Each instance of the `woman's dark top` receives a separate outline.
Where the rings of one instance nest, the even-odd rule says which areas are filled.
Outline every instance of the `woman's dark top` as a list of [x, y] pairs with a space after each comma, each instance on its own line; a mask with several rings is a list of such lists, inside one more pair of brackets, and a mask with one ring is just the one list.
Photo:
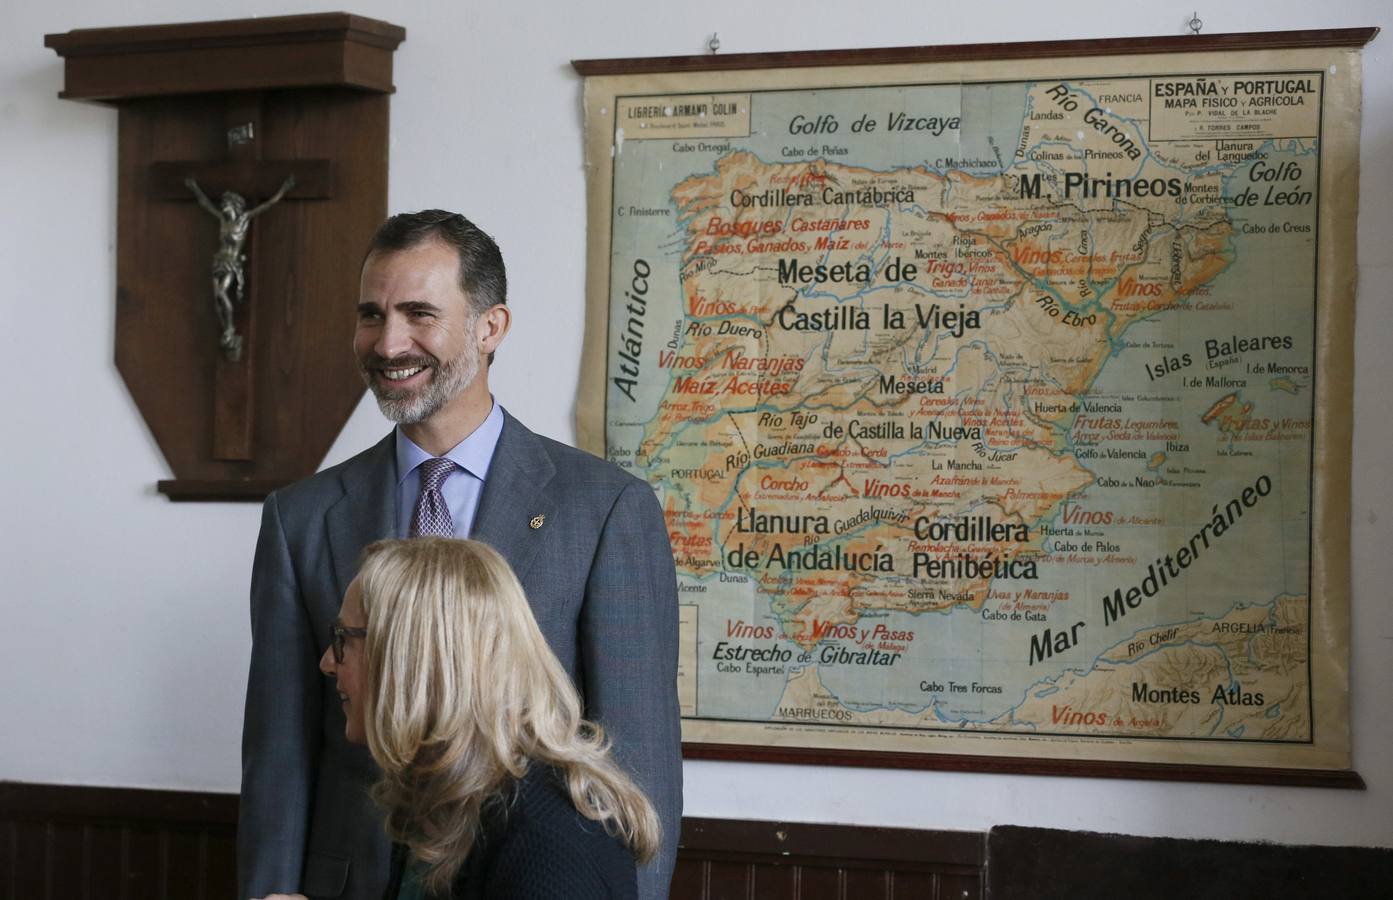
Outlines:
[[[575, 809], [566, 786], [554, 769], [533, 764], [511, 794], [511, 803], [495, 803], [484, 814], [480, 835], [452, 886], [449, 900], [636, 900], [636, 868], [632, 852], [600, 824], [584, 817]], [[386, 900], [397, 900], [405, 864], [404, 848], [396, 848]]]

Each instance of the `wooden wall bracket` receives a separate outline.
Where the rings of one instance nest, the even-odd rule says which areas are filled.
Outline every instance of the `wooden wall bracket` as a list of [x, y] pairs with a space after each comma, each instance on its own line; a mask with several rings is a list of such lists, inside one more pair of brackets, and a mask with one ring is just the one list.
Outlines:
[[[344, 13], [73, 31], [44, 37], [65, 63], [64, 99], [109, 103], [119, 110], [115, 364], [175, 476], [157, 485], [171, 500], [261, 500], [271, 490], [314, 472], [364, 392], [351, 352], [359, 255], [386, 214], [388, 134], [393, 52], [406, 34], [397, 26]], [[280, 203], [254, 220], [244, 247], [245, 289], [232, 317], [244, 349], [236, 361], [220, 351], [210, 265], [219, 240], [219, 223], [196, 202], [184, 179], [192, 177], [215, 203], [225, 190], [236, 192], [252, 207], [274, 195], [289, 176], [295, 183]]]

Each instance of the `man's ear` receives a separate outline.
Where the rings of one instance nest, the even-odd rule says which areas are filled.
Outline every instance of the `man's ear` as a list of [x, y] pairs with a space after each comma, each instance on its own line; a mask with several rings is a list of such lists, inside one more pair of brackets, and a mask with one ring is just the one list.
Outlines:
[[505, 337], [511, 327], [511, 313], [506, 305], [498, 304], [479, 315], [475, 328], [480, 354], [486, 356], [493, 354]]

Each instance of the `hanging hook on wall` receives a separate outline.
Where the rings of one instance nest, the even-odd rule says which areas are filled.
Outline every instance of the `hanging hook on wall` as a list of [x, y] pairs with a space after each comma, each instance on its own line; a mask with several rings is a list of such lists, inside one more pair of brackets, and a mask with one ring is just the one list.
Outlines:
[[710, 53], [714, 55], [720, 50], [720, 41], [717, 33], [713, 33], [707, 43], [707, 46]]
[[1198, 37], [1204, 25], [1203, 20], [1199, 19], [1197, 11], [1192, 13], [1192, 17], [1187, 24], [1192, 34]]

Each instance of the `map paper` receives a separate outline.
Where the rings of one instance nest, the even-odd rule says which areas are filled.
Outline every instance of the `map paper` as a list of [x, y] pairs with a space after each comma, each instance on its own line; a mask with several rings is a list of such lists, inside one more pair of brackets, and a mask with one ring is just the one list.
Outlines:
[[591, 200], [591, 330], [580, 408], [584, 442], [653, 486], [666, 514], [682, 602], [680, 695], [688, 742], [1327, 768], [1348, 768], [1346, 708], [1348, 400], [1358, 108], [1357, 53], [1304, 51], [1020, 63], [592, 78], [586, 88]]

